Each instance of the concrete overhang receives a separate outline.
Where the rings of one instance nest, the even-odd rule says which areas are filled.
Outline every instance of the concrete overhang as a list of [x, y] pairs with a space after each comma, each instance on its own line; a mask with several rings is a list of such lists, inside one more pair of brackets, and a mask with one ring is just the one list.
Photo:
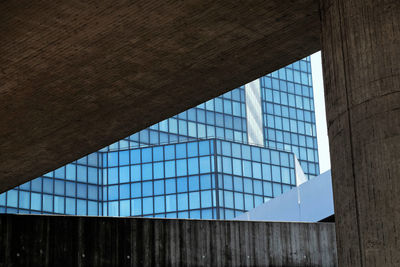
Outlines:
[[266, 0], [233, 1], [229, 0], [145, 1], [31, 1], [11, 0], [0, 2], [0, 192], [4, 191], [88, 154], [151, 125], [304, 57], [320, 49], [320, 22], [317, 0]]

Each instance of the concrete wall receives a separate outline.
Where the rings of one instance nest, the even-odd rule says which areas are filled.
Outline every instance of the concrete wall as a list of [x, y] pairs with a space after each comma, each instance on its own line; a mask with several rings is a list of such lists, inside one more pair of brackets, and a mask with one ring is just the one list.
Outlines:
[[303, 223], [250, 222], [226, 221], [186, 220], [128, 218], [51, 216], [24, 215], [0, 215], [0, 266], [27, 266], [103, 266], [267, 266], [336, 266], [335, 230], [334, 224], [328, 223], [309, 224]]

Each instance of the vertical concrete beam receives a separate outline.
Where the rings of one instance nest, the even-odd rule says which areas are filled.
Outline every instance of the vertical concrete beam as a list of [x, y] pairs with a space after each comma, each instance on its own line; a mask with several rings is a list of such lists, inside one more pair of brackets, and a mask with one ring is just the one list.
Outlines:
[[337, 241], [339, 261], [339, 266], [400, 266], [400, 82], [400, 0], [320, 0], [322, 24], [322, 49], [326, 105], [331, 153], [333, 186], [335, 203]]

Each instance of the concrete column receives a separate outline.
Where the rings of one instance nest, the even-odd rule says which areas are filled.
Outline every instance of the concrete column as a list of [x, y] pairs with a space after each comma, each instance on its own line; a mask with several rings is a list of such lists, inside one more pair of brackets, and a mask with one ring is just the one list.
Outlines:
[[331, 155], [339, 266], [400, 266], [400, 0], [320, 0], [322, 24], [322, 47], [326, 105]]

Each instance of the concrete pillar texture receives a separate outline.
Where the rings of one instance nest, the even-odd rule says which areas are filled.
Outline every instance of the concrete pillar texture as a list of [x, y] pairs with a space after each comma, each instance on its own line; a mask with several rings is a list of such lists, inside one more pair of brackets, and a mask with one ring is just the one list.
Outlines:
[[325, 92], [329, 139], [331, 152], [333, 186], [335, 203], [337, 241], [339, 266], [400, 266], [400, 0], [320, 0], [322, 26], [322, 46]]

